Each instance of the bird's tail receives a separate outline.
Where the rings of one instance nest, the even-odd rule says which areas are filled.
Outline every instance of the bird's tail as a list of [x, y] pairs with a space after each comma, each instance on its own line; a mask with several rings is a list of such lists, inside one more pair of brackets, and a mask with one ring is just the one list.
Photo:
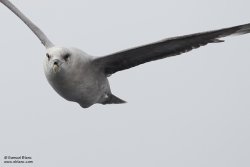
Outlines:
[[110, 94], [107, 99], [108, 100], [106, 100], [101, 104], [120, 104], [125, 103], [127, 102], [119, 98], [112, 94]]

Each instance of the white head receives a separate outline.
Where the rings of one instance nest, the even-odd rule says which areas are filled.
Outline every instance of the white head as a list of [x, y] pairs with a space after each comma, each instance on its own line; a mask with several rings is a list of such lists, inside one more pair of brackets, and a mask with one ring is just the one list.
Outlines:
[[91, 61], [92, 56], [90, 56], [80, 50], [76, 48], [56, 47], [52, 47], [48, 49], [47, 50], [44, 62], [44, 69], [46, 77], [49, 78], [57, 76], [57, 77], [62, 76], [68, 75], [72, 75], [78, 71], [80, 69], [84, 68], [84, 65], [86, 68], [86, 61], [87, 63], [90, 59]]
[[54, 75], [60, 72], [61, 70], [62, 72], [66, 69], [72, 64], [72, 56], [75, 56], [71, 53], [70, 49], [62, 47], [52, 47], [47, 50], [46, 55], [44, 62], [44, 66], [45, 74], [48, 75], [46, 74]]

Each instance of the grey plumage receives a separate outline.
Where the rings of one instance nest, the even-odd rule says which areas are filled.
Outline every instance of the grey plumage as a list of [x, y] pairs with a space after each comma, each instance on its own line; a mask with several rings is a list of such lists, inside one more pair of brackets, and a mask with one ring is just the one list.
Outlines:
[[101, 57], [93, 57], [84, 52], [79, 49], [55, 46], [40, 29], [18, 10], [12, 3], [7, 0], [0, 0], [0, 2], [6, 6], [22, 20], [35, 34], [46, 48], [46, 54], [44, 62], [44, 69], [47, 80], [57, 93], [67, 100], [77, 102], [84, 108], [90, 107], [92, 105], [97, 103], [104, 104], [114, 104], [125, 103], [125, 101], [112, 94], [107, 77], [119, 71], [128, 69], [144, 63], [178, 55], [211, 43], [216, 43], [225, 42], [221, 38], [233, 35], [240, 35], [250, 33], [250, 24], [242, 25], [218, 30], [199, 33], [171, 38], [145, 45], [122, 51], [109, 55]]
[[43, 45], [47, 48], [53, 47], [54, 45], [48, 38], [40, 29], [39, 27], [38, 27], [21, 12], [20, 13], [19, 9], [14, 6], [10, 1], [6, 0], [0, 0], [1, 4], [2, 3], [8, 8], [17, 16], [28, 26], [31, 30], [39, 39]]
[[94, 59], [94, 63], [101, 68], [107, 74], [112, 74], [118, 71], [124, 70], [144, 63], [164, 58], [178, 55], [192, 50], [211, 43], [225, 42], [219, 38], [221, 38], [232, 35], [240, 35], [245, 34], [250, 32], [250, 24], [244, 24], [246, 25], [237, 26], [229, 28], [218, 30], [194, 34], [166, 39], [158, 42], [142, 46], [120, 52], [116, 53], [106, 56]]

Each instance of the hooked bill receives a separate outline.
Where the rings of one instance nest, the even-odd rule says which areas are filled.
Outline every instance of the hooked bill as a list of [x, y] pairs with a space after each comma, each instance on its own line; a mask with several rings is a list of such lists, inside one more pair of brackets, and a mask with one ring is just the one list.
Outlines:
[[60, 67], [56, 64], [54, 64], [53, 66], [53, 70], [56, 74], [60, 69]]

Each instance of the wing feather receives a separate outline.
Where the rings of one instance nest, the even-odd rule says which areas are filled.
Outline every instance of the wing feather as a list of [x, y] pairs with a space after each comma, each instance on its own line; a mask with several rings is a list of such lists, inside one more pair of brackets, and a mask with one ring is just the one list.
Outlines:
[[38, 37], [41, 42], [46, 48], [50, 48], [50, 47], [54, 46], [54, 45], [43, 32], [42, 32], [40, 28], [38, 27], [30, 20], [16, 7], [8, 0], [0, 0], [0, 2], [6, 6], [8, 8], [17, 16], [29, 27], [34, 34]]
[[146, 45], [141, 46], [116, 53], [102, 57], [99, 57], [93, 60], [93, 63], [106, 74], [109, 75], [114, 74], [115, 72], [128, 69], [144, 63], [161, 59], [168, 57], [179, 55], [181, 54], [206, 45], [210, 43], [214, 43], [225, 42], [219, 38], [221, 38], [232, 35], [239, 35], [243, 34], [250, 33], [250, 24], [243, 25], [212, 31], [205, 32], [182, 36], [171, 38], [166, 39], [161, 41]]

